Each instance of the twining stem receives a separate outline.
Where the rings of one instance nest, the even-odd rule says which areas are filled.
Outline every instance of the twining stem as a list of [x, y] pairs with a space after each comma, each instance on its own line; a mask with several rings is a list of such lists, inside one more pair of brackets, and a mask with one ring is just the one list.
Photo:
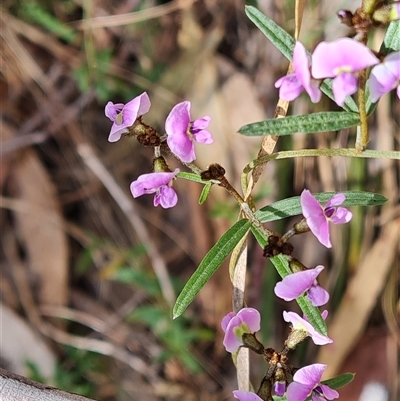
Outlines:
[[357, 133], [356, 144], [356, 149], [357, 153], [363, 152], [366, 148], [369, 141], [369, 134], [367, 118], [365, 88], [366, 90], [366, 70], [362, 70], [359, 75], [358, 98], [358, 104], [360, 120], [360, 131], [359, 136]]

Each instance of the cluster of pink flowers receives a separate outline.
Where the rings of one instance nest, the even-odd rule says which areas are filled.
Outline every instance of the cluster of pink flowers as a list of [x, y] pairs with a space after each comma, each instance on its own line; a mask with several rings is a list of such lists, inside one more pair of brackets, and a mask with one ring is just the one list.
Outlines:
[[[185, 163], [190, 163], [196, 159], [193, 140], [200, 143], [211, 144], [213, 141], [210, 132], [206, 130], [210, 121], [210, 117], [208, 116], [192, 121], [190, 114], [191, 103], [188, 100], [175, 105], [169, 114], [166, 120], [165, 127], [167, 138], [166, 140], [170, 150], [178, 159]], [[179, 168], [172, 172], [167, 169], [164, 171], [157, 171], [139, 176], [137, 180], [133, 181], [130, 186], [131, 192], [134, 198], [138, 197], [144, 194], [155, 194], [154, 201], [154, 206], [160, 205], [164, 208], [169, 208], [174, 207], [177, 203], [178, 197], [172, 186], [173, 181], [179, 172]], [[105, 108], [105, 114], [113, 123], [108, 140], [112, 142], [118, 141], [122, 135], [129, 133], [129, 129], [136, 121], [136, 120], [149, 111], [151, 104], [150, 100], [146, 92], [125, 104], [108, 102]]]
[[321, 92], [319, 88], [321, 80], [328, 78], [333, 78], [332, 88], [335, 100], [339, 106], [343, 106], [346, 97], [355, 93], [358, 88], [358, 72], [369, 67], [375, 66], [371, 72], [370, 87], [371, 99], [374, 103], [384, 94], [396, 88], [398, 97], [400, 98], [400, 52], [389, 54], [382, 63], [366, 45], [349, 38], [342, 38], [332, 42], [320, 42], [310, 58], [302, 42], [296, 42], [293, 54], [293, 66], [294, 72], [281, 78], [275, 83], [275, 87], [280, 89], [279, 94], [281, 99], [291, 101], [298, 97], [304, 90], [308, 93], [312, 102], [317, 103], [321, 98]]
[[[303, 214], [311, 231], [324, 246], [331, 247], [329, 228], [329, 222], [336, 224], [341, 224], [349, 222], [353, 214], [341, 205], [345, 199], [345, 194], [336, 194], [322, 206], [314, 196], [308, 190], [304, 190], [301, 195], [300, 200]], [[319, 364], [313, 364], [299, 369], [293, 376], [293, 380], [286, 389], [287, 381], [274, 381], [274, 391], [277, 396], [283, 396], [286, 391], [287, 401], [304, 401], [311, 396], [313, 400], [332, 400], [339, 397], [338, 392], [326, 385], [319, 382], [327, 365]], [[277, 296], [287, 301], [293, 300], [306, 292], [313, 306], [321, 306], [327, 303], [329, 299], [329, 293], [317, 283], [316, 278], [325, 267], [318, 266], [313, 269], [309, 269], [291, 274], [276, 284], [274, 291]], [[223, 343], [227, 352], [236, 353], [240, 347], [248, 345], [244, 342], [247, 337], [243, 334], [253, 335], [260, 330], [260, 313], [254, 308], [244, 308], [237, 313], [230, 312], [223, 318], [221, 326], [225, 334]], [[301, 339], [309, 336], [316, 345], [325, 345], [333, 342], [330, 338], [319, 333], [306, 318], [300, 317], [297, 313], [283, 311], [283, 317], [286, 322], [291, 323], [292, 330], [285, 344], [288, 349], [293, 349]], [[235, 398], [241, 401], [263, 401], [258, 395], [253, 392], [237, 390], [233, 392]], [[328, 313], [325, 309], [322, 313], [322, 317], [326, 319]]]

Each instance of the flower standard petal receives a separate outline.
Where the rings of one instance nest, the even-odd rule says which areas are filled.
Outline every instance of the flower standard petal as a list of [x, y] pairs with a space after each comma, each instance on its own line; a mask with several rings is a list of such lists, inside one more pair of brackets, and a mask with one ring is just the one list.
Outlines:
[[317, 345], [323, 345], [328, 344], [333, 342], [328, 336], [324, 336], [317, 332], [313, 326], [294, 312], [288, 312], [284, 311], [283, 316], [285, 321], [292, 323], [293, 330], [301, 330], [307, 332], [309, 337], [311, 337], [313, 342]]
[[319, 384], [323, 374], [327, 367], [327, 364], [321, 364], [317, 363], [315, 364], [309, 365], [302, 368], [295, 372], [294, 377], [293, 375], [293, 380], [299, 383], [312, 386], [312, 388]]
[[243, 322], [247, 325], [248, 328], [250, 333], [254, 333], [260, 330], [260, 323], [261, 319], [259, 311], [253, 308], [244, 308], [239, 311], [237, 315], [241, 320]]
[[322, 42], [318, 44], [313, 53], [312, 57], [313, 61], [312, 68], [312, 76], [318, 79], [334, 77], [345, 71], [348, 72], [355, 72], [376, 64], [379, 63], [379, 60], [368, 47], [359, 42], [349, 38], [342, 38], [332, 42]]
[[315, 280], [319, 274], [324, 268], [323, 266], [317, 266], [316, 268], [298, 272], [287, 275], [282, 281], [277, 283], [274, 289], [275, 294], [286, 301], [290, 301], [296, 298], [306, 291], [310, 289], [313, 285]]
[[397, 86], [397, 80], [394, 74], [383, 64], [379, 64], [373, 68], [371, 72], [369, 82], [371, 102], [375, 102], [383, 95], [389, 92]]
[[318, 82], [311, 79], [310, 68], [311, 62], [306, 50], [304, 46], [301, 42], [297, 41], [294, 48], [293, 57], [293, 66], [295, 74], [299, 82], [309, 95], [312, 102], [315, 103], [319, 102], [321, 98], [321, 93]]
[[195, 160], [194, 145], [191, 139], [188, 135], [187, 130], [189, 129], [190, 121], [190, 109], [191, 105], [189, 101], [185, 101], [180, 103], [173, 107], [166, 120], [165, 126], [165, 130], [167, 134], [167, 143], [173, 153], [184, 162], [191, 162]]
[[221, 327], [223, 330], [225, 332], [228, 325], [232, 318], [236, 316], [236, 313], [234, 312], [229, 312], [228, 314], [224, 316], [221, 322]]
[[322, 207], [315, 197], [307, 190], [303, 190], [300, 199], [301, 206], [303, 214], [311, 231], [323, 245], [329, 248], [333, 246], [330, 244], [329, 230], [329, 225], [323, 209]]

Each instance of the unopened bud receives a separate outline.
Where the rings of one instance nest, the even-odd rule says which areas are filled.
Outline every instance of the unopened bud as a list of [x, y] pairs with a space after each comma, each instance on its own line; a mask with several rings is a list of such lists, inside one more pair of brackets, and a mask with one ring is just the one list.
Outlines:
[[375, 22], [378, 22], [383, 24], [387, 24], [391, 22], [392, 21], [400, 19], [400, 3], [394, 3], [392, 4], [383, 6], [378, 9], [373, 13], [372, 18]]
[[297, 345], [303, 341], [304, 341], [304, 339], [308, 337], [308, 332], [305, 330], [293, 329], [290, 333], [286, 341], [285, 340], [285, 345], [288, 349], [292, 350], [296, 348]]
[[353, 20], [352, 22], [353, 16], [353, 15], [351, 11], [347, 10], [339, 10], [337, 13], [337, 15], [341, 22], [342, 23], [347, 26], [352, 27], [353, 25]]
[[304, 233], [310, 231], [310, 229], [305, 218], [303, 219], [294, 225], [294, 229], [296, 234], [299, 234]]
[[224, 177], [225, 173], [225, 169], [221, 166], [220, 165], [215, 163], [210, 165], [206, 171], [201, 172], [201, 179], [204, 181], [208, 181], [213, 179], [216, 180], [220, 180]]
[[248, 333], [243, 333], [242, 338], [243, 346], [252, 350], [258, 354], [262, 355], [264, 352], [264, 346], [257, 339], [255, 335], [256, 334]]
[[171, 172], [171, 171], [168, 166], [164, 157], [160, 156], [153, 160], [153, 171], [156, 172]]

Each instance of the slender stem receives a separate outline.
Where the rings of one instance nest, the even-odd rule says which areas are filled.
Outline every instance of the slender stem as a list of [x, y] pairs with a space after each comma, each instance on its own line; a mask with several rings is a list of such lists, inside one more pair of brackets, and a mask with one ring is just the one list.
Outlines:
[[356, 145], [356, 149], [357, 153], [363, 152], [366, 148], [369, 141], [369, 135], [367, 118], [365, 88], [366, 90], [366, 70], [362, 70], [359, 75], [358, 98], [358, 104], [360, 119], [360, 136], [357, 136]]

